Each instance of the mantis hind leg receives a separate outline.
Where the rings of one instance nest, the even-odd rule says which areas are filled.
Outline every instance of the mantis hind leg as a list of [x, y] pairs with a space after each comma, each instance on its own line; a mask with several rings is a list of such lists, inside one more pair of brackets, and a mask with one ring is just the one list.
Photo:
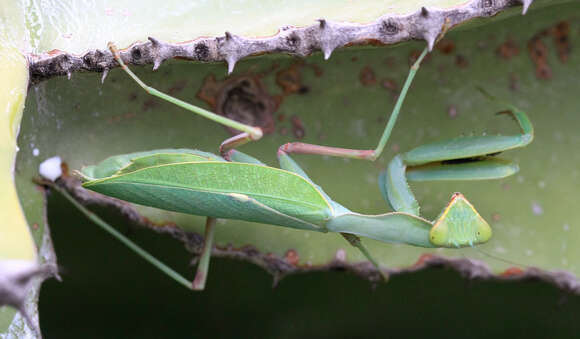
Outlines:
[[228, 127], [241, 131], [242, 133], [224, 141], [220, 147], [220, 151], [224, 152], [235, 147], [251, 141], [259, 140], [263, 135], [262, 128], [250, 126], [214, 113], [197, 106], [188, 103], [164, 93], [154, 88], [147, 85], [132, 72], [124, 63], [118, 50], [114, 44], [109, 42], [108, 47], [116, 60], [123, 69], [130, 76], [148, 93], [159, 98], [174, 104], [187, 110]]
[[[209, 265], [213, 246], [215, 230], [217, 219], [212, 217], [207, 217], [206, 221], [203, 247], [200, 256], [195, 278], [192, 284], [192, 290], [204, 290], [209, 270]], [[255, 164], [260, 165], [265, 165], [257, 159], [234, 149], [232, 149], [221, 153], [226, 160], [230, 161]]]
[[378, 263], [372, 256], [366, 247], [362, 243], [360, 237], [353, 234], [347, 233], [340, 233], [352, 246], [357, 248], [373, 265], [381, 275], [386, 283], [389, 279], [389, 274], [385, 271], [381, 269]]
[[192, 283], [185, 278], [135, 243], [95, 214], [90, 211], [86, 208], [74, 198], [64, 189], [52, 182], [43, 181], [42, 184], [46, 185], [57, 191], [69, 201], [82, 213], [89, 219], [102, 229], [130, 248], [135, 253], [183, 286], [189, 289], [192, 289]]
[[192, 290], [204, 290], [209, 268], [209, 264], [211, 256], [211, 252], [213, 247], [213, 243], [216, 223], [217, 219], [212, 217], [207, 217], [206, 221], [204, 242], [202, 252], [200, 256], [198, 265], [196, 275], [192, 284]]

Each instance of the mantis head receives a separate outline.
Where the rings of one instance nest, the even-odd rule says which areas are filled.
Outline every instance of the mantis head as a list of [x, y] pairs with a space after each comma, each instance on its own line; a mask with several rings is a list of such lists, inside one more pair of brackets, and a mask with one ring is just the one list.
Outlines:
[[439, 247], [454, 248], [472, 246], [486, 242], [492, 237], [492, 231], [489, 225], [479, 214], [467, 199], [460, 193], [455, 193], [452, 198], [449, 204], [435, 222], [429, 233], [429, 238], [431, 243]]

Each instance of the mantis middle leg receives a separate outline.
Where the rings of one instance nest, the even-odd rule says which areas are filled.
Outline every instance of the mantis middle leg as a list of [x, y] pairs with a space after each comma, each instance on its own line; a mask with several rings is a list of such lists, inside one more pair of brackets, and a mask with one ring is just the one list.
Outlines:
[[116, 46], [111, 42], [109, 42], [108, 47], [116, 60], [122, 68], [132, 78], [148, 93], [199, 115], [228, 127], [241, 131], [242, 133], [228, 139], [220, 146], [220, 150], [224, 149], [224, 151], [241, 145], [251, 141], [259, 140], [263, 135], [261, 128], [243, 124], [239, 122], [219, 115], [171, 96], [147, 85], [125, 65]]

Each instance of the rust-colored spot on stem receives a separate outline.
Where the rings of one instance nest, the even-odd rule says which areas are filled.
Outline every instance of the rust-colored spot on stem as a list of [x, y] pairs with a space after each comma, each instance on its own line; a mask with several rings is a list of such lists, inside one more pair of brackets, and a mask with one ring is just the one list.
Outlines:
[[372, 86], [376, 85], [377, 81], [375, 74], [373, 70], [370, 66], [366, 66], [360, 71], [359, 78], [360, 82], [364, 87]]
[[453, 41], [448, 39], [443, 39], [438, 43], [436, 48], [442, 53], [446, 55], [448, 55], [454, 52], [455, 48], [455, 45]]
[[276, 75], [276, 82], [281, 89], [282, 89], [285, 96], [288, 95], [298, 93], [301, 89], [303, 87], [301, 77], [301, 68], [303, 67], [303, 63], [293, 63], [290, 67], [279, 71]]
[[425, 253], [420, 256], [413, 266], [414, 267], [418, 267], [423, 266], [425, 265], [435, 257], [433, 254]]
[[465, 56], [461, 54], [457, 54], [455, 60], [455, 65], [461, 68], [465, 68], [469, 66], [469, 62]]
[[506, 60], [508, 60], [515, 56], [519, 55], [519, 49], [517, 45], [512, 38], [508, 38], [505, 42], [500, 45], [496, 50], [496, 54], [500, 57]]
[[551, 30], [554, 42], [556, 46], [557, 51], [559, 58], [563, 63], [567, 62], [571, 49], [569, 38], [570, 27], [569, 23], [565, 21], [561, 21]]
[[500, 276], [505, 277], [511, 277], [518, 276], [524, 274], [524, 272], [521, 268], [515, 267], [510, 267], [500, 274]]
[[536, 67], [536, 78], [544, 80], [551, 79], [552, 75], [552, 71], [547, 62], [547, 49], [545, 45], [539, 36], [536, 36], [530, 40], [528, 44], [528, 48], [529, 54]]

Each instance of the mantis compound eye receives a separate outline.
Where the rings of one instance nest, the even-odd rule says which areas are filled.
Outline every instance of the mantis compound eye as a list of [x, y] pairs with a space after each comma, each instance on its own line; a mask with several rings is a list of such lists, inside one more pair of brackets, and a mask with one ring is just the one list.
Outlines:
[[489, 225], [478, 213], [465, 197], [460, 192], [453, 195], [449, 204], [435, 222], [433, 227], [430, 231], [430, 240], [433, 245], [444, 247], [463, 247], [472, 246], [486, 242], [492, 237], [492, 231]]

